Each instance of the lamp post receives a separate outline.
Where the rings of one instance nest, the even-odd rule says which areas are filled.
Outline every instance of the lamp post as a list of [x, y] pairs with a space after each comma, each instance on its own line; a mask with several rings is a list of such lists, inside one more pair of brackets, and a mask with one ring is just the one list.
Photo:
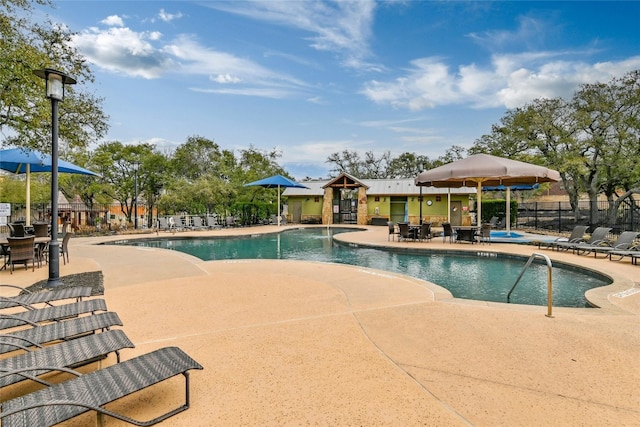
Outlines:
[[134, 223], [134, 229], [138, 230], [138, 173], [140, 166], [140, 162], [136, 161], [133, 163], [134, 173], [134, 212], [135, 216]]
[[39, 77], [44, 79], [46, 83], [46, 96], [51, 100], [52, 122], [52, 145], [51, 149], [52, 165], [51, 192], [51, 239], [49, 245], [49, 274], [47, 286], [53, 288], [61, 285], [59, 277], [59, 265], [60, 247], [58, 239], [58, 102], [64, 100], [65, 84], [71, 85], [77, 83], [75, 79], [59, 71], [48, 68], [38, 70], [34, 70], [34, 74]]

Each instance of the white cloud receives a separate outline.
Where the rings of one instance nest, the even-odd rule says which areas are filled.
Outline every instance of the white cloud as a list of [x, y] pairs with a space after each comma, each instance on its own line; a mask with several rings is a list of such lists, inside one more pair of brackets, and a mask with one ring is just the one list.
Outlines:
[[489, 65], [483, 68], [475, 64], [460, 65], [454, 72], [441, 58], [423, 58], [412, 61], [412, 67], [403, 75], [391, 81], [384, 82], [374, 80], [366, 83], [362, 92], [365, 96], [373, 101], [415, 111], [446, 105], [467, 105], [473, 108], [487, 108], [498, 107], [515, 108], [540, 97], [569, 97], [581, 84], [608, 80], [640, 67], [640, 56], [630, 58], [620, 61], [613, 61], [591, 64], [586, 62], [558, 59], [566, 56], [567, 52], [534, 52], [521, 54], [497, 54], [493, 56]]
[[211, 80], [221, 84], [238, 83], [241, 81], [238, 77], [233, 76], [229, 74], [219, 74], [219, 75], [211, 77]]
[[89, 61], [106, 70], [149, 79], [160, 77], [167, 70], [174, 66], [173, 61], [164, 53], [152, 45], [149, 41], [157, 41], [160, 37], [159, 33], [135, 32], [128, 28], [113, 27], [106, 30], [101, 30], [97, 28], [90, 28], [74, 36], [73, 41], [77, 47]]
[[179, 12], [175, 14], [171, 14], [167, 12], [163, 9], [161, 9], [158, 15], [158, 16], [162, 21], [166, 22], [170, 22], [176, 19], [182, 18], [183, 14]]
[[99, 22], [108, 26], [113, 26], [122, 27], [124, 26], [124, 22], [122, 18], [120, 16], [116, 15], [112, 15]]
[[383, 67], [368, 63], [366, 59], [371, 56], [369, 41], [372, 35], [372, 29], [376, 4], [375, 0], [359, 0], [357, 1], [262, 1], [226, 2], [209, 2], [204, 5], [215, 9], [274, 24], [298, 29], [312, 34], [307, 39], [311, 47], [317, 50], [338, 53], [342, 58], [343, 65], [354, 68], [379, 69]]

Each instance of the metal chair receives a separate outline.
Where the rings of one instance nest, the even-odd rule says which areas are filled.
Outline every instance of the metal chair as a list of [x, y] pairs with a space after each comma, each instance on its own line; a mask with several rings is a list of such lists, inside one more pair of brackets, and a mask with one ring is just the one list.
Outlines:
[[452, 243], [453, 241], [454, 232], [452, 227], [450, 223], [444, 223], [442, 224], [443, 228], [443, 242], [445, 242], [447, 238], [448, 236], [449, 238], [449, 242]]

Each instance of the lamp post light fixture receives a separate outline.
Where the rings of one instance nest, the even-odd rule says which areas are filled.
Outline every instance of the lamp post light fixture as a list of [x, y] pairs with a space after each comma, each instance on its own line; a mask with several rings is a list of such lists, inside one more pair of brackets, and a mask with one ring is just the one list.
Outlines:
[[136, 161], [133, 163], [134, 173], [134, 216], [135, 214], [134, 223], [134, 229], [138, 230], [138, 172], [140, 168], [140, 162]]
[[52, 144], [51, 148], [52, 166], [51, 191], [51, 239], [49, 243], [49, 274], [47, 286], [53, 288], [61, 285], [59, 277], [59, 268], [60, 246], [58, 239], [58, 101], [64, 101], [65, 85], [71, 85], [76, 83], [75, 79], [59, 71], [49, 68], [34, 70], [34, 74], [39, 77], [44, 79], [46, 84], [46, 97], [51, 100], [52, 122]]

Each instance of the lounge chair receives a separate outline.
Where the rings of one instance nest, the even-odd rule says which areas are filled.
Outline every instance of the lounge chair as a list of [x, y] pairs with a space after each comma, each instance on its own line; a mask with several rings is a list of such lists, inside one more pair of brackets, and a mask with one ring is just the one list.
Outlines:
[[158, 217], [157, 219], [158, 223], [157, 228], [158, 226], [158, 230], [160, 230], [169, 231], [170, 227], [166, 217]]
[[23, 325], [28, 325], [35, 326], [39, 323], [62, 320], [76, 317], [82, 314], [93, 313], [107, 310], [105, 299], [91, 299], [88, 300], [57, 306], [43, 308], [35, 310], [28, 310], [23, 312], [8, 314], [4, 314], [0, 313], [0, 330]]
[[51, 302], [75, 298], [76, 302], [81, 300], [82, 298], [91, 296], [92, 291], [92, 287], [83, 287], [77, 286], [49, 291], [31, 292], [23, 288], [11, 285], [0, 285], [0, 287], [8, 287], [21, 289], [22, 293], [18, 295], [10, 297], [0, 297], [0, 309], [12, 307], [21, 306], [31, 309], [35, 309], [32, 305], [42, 303], [52, 306]]
[[42, 384], [52, 385], [36, 377], [63, 368], [71, 369], [91, 363], [105, 358], [111, 353], [115, 353], [119, 363], [120, 357], [119, 351], [124, 348], [134, 348], [133, 344], [122, 330], [112, 330], [101, 333], [87, 336], [53, 345], [0, 360], [0, 388], [28, 379]]
[[197, 230], [201, 230], [205, 228], [202, 218], [198, 216], [195, 216], [191, 218], [193, 223], [192, 228]]
[[554, 248], [559, 251], [562, 250], [571, 250], [575, 252], [575, 248], [579, 245], [590, 245], [597, 244], [604, 241], [609, 232], [610, 232], [611, 228], [607, 227], [597, 227], [591, 234], [588, 240], [584, 241], [576, 242], [566, 241], [568, 242], [556, 242], [553, 247]]
[[498, 225], [500, 221], [500, 218], [496, 216], [494, 216], [490, 219], [489, 224], [490, 224], [492, 228], [497, 228]]
[[573, 251], [579, 255], [587, 255], [590, 253], [594, 253], [594, 257], [598, 258], [598, 254], [604, 254], [604, 257], [607, 257], [609, 252], [616, 250], [621, 251], [628, 250], [633, 244], [640, 233], [632, 231], [623, 231], [613, 243], [606, 240], [599, 242], [595, 242], [589, 245], [585, 244], [578, 244]]
[[[177, 347], [166, 347], [120, 363], [75, 378], [8, 401], [3, 403], [0, 415], [3, 427], [26, 427], [57, 424], [91, 410], [136, 425], [153, 425], [188, 409], [190, 404], [189, 370], [204, 368]], [[149, 421], [139, 421], [106, 409], [104, 405], [173, 377], [181, 374], [185, 377], [185, 404]]]
[[609, 259], [614, 261], [613, 256], [618, 257], [615, 261], [619, 261], [626, 257], [630, 257], [632, 265], [638, 265], [638, 259], [640, 259], [640, 245], [635, 245], [626, 250], [614, 250], [609, 252]]
[[547, 243], [543, 242], [539, 242], [537, 247], [542, 248], [544, 244], [546, 249], [553, 249], [555, 248], [559, 250], [556, 246], [557, 244], [564, 245], [567, 243], [577, 243], [584, 242], [584, 236], [590, 226], [577, 225], [573, 229], [569, 237], [560, 237], [552, 241]]
[[443, 242], [445, 242], [448, 236], [449, 242], [452, 243], [454, 238], [454, 232], [452, 227], [450, 223], [444, 223], [442, 224], [443, 228]]
[[31, 237], [8, 237], [7, 239], [9, 247], [9, 262], [12, 274], [16, 263], [24, 264], [26, 271], [28, 268], [28, 262], [31, 261], [32, 265], [32, 271], [35, 271], [35, 264], [38, 260], [35, 247], [35, 239], [32, 235]]
[[395, 225], [393, 222], [389, 221], [388, 223], [387, 221], [388, 229], [388, 241], [391, 240], [395, 240], [395, 236], [400, 234], [399, 233], [396, 229]]
[[89, 316], [84, 316], [59, 322], [55, 322], [47, 324], [0, 335], [0, 354], [2, 354], [19, 349], [27, 350], [31, 347], [42, 347], [42, 345], [56, 341], [73, 339], [85, 335], [107, 330], [114, 326], [123, 326], [122, 322], [116, 313], [112, 312], [105, 312], [96, 314]]
[[214, 216], [208, 216], [206, 217], [207, 225], [210, 229], [222, 228], [222, 227], [219, 223], [217, 217], [217, 215], [212, 215]]

